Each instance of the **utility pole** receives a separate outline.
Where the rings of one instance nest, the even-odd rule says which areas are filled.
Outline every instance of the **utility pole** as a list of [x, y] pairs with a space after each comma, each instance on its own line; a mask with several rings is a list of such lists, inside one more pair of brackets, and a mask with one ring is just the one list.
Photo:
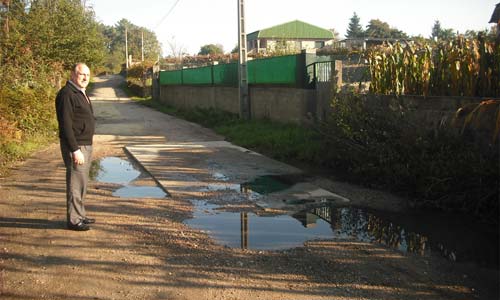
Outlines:
[[144, 34], [142, 30], [141, 33], [141, 61], [144, 62]]
[[125, 52], [126, 58], [126, 70], [128, 70], [129, 66], [128, 48], [127, 32], [127, 28], [125, 28], [125, 50], [126, 54]]
[[5, 9], [6, 14], [5, 18], [3, 31], [4, 31], [6, 39], [7, 38], [9, 38], [9, 14], [10, 4], [10, 0], [3, 0], [1, 1], [4, 11]]
[[248, 84], [247, 57], [247, 41], [245, 29], [244, 8], [244, 0], [237, 0], [238, 4], [238, 36], [239, 58], [238, 72], [239, 90], [240, 117], [246, 120], [250, 119], [250, 106]]

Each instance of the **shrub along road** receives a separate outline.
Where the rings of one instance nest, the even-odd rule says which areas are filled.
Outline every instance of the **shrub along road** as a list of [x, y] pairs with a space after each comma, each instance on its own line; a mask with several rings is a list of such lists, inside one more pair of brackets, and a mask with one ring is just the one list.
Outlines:
[[[172, 186], [164, 186], [173, 193], [166, 199], [119, 198], [111, 195], [118, 185], [94, 181], [90, 183], [86, 207], [89, 215], [98, 221], [89, 232], [73, 232], [65, 229], [65, 191], [64, 170], [57, 144], [53, 144], [13, 168], [8, 176], [2, 179], [0, 187], [0, 298], [5, 299], [473, 299], [496, 299], [498, 295], [498, 272], [450, 262], [434, 255], [420, 256], [402, 253], [381, 245], [351, 240], [320, 240], [307, 242], [304, 247], [278, 251], [262, 251], [230, 248], [219, 245], [202, 232], [186, 226], [183, 221], [192, 216], [193, 206], [189, 200], [197, 196], [195, 192], [179, 192]], [[117, 88], [120, 76], [96, 78], [93, 101], [99, 126], [95, 140], [95, 159], [112, 156], [126, 158], [123, 147], [138, 148], [164, 144], [221, 142], [223, 138], [206, 129], [136, 104], [125, 98]], [[337, 193], [352, 200], [351, 205], [400, 210], [404, 205], [401, 199], [335, 182]], [[178, 170], [196, 170], [186, 159], [185, 153], [179, 153], [176, 161]], [[255, 211], [259, 209], [248, 200], [233, 204], [232, 209]], [[170, 165], [176, 154], [168, 153], [171, 160], [167, 163], [156, 156], [156, 165]], [[141, 184], [154, 185], [152, 178], [140, 178]], [[187, 180], [177, 182], [178, 186], [195, 183], [186, 175]], [[191, 147], [194, 154], [203, 152], [201, 148]], [[173, 183], [166, 177], [155, 180]], [[276, 166], [288, 168], [275, 161]]]

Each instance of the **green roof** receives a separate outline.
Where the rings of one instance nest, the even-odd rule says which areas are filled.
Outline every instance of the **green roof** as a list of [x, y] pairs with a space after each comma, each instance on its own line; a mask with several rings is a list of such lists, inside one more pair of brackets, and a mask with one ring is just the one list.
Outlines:
[[325, 29], [297, 20], [288, 22], [248, 34], [247, 40], [252, 40], [265, 38], [282, 39], [324, 39], [329, 40], [334, 38], [333, 33], [329, 30]]

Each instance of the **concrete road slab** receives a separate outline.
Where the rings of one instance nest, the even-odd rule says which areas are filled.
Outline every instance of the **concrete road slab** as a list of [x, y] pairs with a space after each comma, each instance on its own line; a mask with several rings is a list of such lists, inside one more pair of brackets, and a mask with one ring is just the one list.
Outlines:
[[[293, 180], [279, 181], [280, 177], [286, 177], [301, 178], [302, 171], [294, 167], [272, 159], [250, 150], [232, 144], [226, 141], [202, 141], [191, 142], [156, 144], [150, 144], [127, 146], [126, 151], [146, 170], [150, 173], [161, 186], [173, 196], [186, 197], [190, 199], [202, 199], [213, 202], [226, 203], [250, 201], [265, 209], [287, 209], [296, 210], [300, 208], [300, 204], [312, 204], [327, 201], [335, 201], [341, 203], [347, 203], [348, 199], [321, 188], [311, 183]], [[268, 180], [258, 182], [255, 180], [266, 177]]]

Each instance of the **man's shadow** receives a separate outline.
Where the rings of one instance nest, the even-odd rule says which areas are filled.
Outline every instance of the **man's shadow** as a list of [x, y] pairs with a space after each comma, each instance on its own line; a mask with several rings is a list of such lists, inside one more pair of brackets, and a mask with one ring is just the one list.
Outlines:
[[66, 229], [66, 222], [62, 220], [49, 220], [43, 219], [21, 218], [12, 218], [0, 217], [0, 228], [4, 227], [7, 228], [18, 228], [41, 229]]

